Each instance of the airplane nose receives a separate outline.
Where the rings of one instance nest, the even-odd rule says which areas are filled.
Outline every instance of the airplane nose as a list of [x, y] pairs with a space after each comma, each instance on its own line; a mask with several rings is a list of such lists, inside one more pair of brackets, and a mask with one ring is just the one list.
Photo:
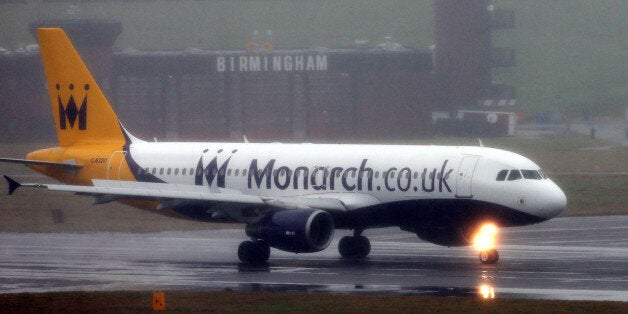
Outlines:
[[560, 214], [565, 209], [567, 204], [567, 200], [566, 196], [562, 190], [555, 183], [550, 181], [552, 187], [547, 189], [544, 192], [546, 196], [542, 206], [539, 213], [542, 218], [548, 219], [552, 218]]

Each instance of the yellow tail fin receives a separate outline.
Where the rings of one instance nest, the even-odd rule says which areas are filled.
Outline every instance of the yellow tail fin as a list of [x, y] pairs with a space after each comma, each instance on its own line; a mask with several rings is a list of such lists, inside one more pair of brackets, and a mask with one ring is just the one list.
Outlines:
[[118, 118], [74, 47], [63, 30], [56, 28], [42, 28], [37, 30], [44, 69], [60, 147], [65, 147], [80, 144], [96, 144], [106, 142], [124, 142], [125, 140]]

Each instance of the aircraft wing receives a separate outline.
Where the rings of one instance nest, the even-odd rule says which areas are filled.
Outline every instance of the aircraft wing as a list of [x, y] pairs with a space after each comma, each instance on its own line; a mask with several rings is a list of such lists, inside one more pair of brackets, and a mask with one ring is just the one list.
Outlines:
[[188, 185], [110, 180], [92, 180], [93, 186], [68, 185], [58, 184], [20, 183], [5, 175], [5, 179], [9, 182], [9, 194], [13, 193], [19, 187], [45, 188], [54, 191], [61, 191], [94, 196], [96, 205], [126, 198], [134, 199], [153, 200], [165, 205], [161, 208], [167, 208], [167, 204], [173, 204], [177, 202], [187, 202], [228, 203], [263, 205], [285, 208], [302, 208], [307, 207], [331, 211], [346, 211], [347, 207], [340, 199], [332, 198], [327, 195], [301, 197], [264, 197], [256, 195], [244, 194], [237, 190], [221, 189], [210, 190], [207, 186]]

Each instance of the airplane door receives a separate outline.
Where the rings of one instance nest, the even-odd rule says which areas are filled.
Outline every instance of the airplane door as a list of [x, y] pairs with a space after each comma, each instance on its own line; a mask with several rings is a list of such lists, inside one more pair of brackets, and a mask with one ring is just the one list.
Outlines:
[[472, 189], [472, 179], [473, 175], [479, 156], [464, 156], [460, 163], [456, 184], [456, 198], [473, 198]]
[[124, 161], [127, 151], [118, 150], [113, 152], [109, 159], [107, 167], [107, 179], [112, 180], [120, 180], [120, 172], [124, 163]]

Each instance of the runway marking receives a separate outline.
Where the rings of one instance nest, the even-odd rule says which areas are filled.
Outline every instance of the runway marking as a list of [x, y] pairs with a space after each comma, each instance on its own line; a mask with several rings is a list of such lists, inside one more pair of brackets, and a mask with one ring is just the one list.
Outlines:
[[[563, 228], [541, 229], [518, 230], [514, 230], [500, 229], [505, 233], [545, 233], [549, 232], [580, 231], [591, 231], [598, 232], [600, 228], [590, 227], [592, 228], [586, 227], [580, 228]], [[623, 230], [628, 229], [628, 226], [620, 226], [616, 227], [606, 227], [605, 230]]]
[[543, 289], [509, 288], [503, 287], [505, 288], [495, 288], [499, 299], [499, 293], [508, 293], [529, 295], [543, 299], [553, 299], [557, 298], [567, 300], [588, 300], [590, 299], [604, 301], [615, 301], [626, 302], [628, 299], [628, 292], [623, 291], [605, 290], [588, 290], [566, 289]]
[[381, 236], [368, 236], [371, 241], [373, 242], [377, 241], [378, 242], [393, 240], [410, 239], [417, 239], [416, 234], [410, 233], [407, 235], [401, 235]]
[[[544, 241], [540, 243], [545, 244], [551, 244], [570, 243], [581, 243], [584, 241], [582, 240], [563, 240], [561, 241]], [[605, 239], [601, 239], [599, 240], [586, 240], [585, 243], [602, 243], [615, 242], [617, 241]]]

